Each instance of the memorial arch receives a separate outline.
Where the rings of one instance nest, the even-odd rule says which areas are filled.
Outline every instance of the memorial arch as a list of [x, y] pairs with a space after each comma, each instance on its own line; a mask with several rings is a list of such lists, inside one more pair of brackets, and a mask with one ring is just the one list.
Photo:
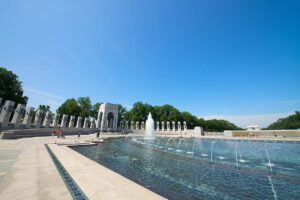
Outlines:
[[118, 106], [117, 104], [105, 103], [100, 105], [98, 113], [97, 126], [101, 131], [115, 131], [117, 130], [118, 114]]

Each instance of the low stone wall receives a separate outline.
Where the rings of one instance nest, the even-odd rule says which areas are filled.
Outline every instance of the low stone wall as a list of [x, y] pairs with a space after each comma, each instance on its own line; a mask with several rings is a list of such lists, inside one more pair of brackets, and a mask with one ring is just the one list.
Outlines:
[[224, 136], [224, 132], [208, 132], [204, 131], [204, 135], [207, 136]]
[[274, 137], [276, 134], [276, 136], [287, 137], [300, 137], [300, 130], [262, 130], [258, 131], [224, 131], [224, 135], [226, 136], [239, 137], [248, 137], [252, 136], [257, 137]]
[[[23, 129], [9, 130], [1, 131], [0, 138], [1, 139], [13, 139], [29, 137], [33, 137], [50, 136], [52, 135], [52, 130], [57, 128], [38, 128], [36, 129]], [[92, 128], [60, 128], [60, 130], [62, 130], [65, 136], [66, 135], [77, 135], [81, 130], [82, 134], [87, 134], [95, 132], [99, 130], [100, 129]]]
[[[177, 135], [178, 136], [190, 136], [201, 135], [198, 132], [193, 129], [189, 129], [185, 131], [184, 130], [180, 131], [154, 131], [154, 134], [156, 135], [160, 135], [169, 136], [167, 135], [173, 136]], [[140, 129], [136, 130], [138, 129], [129, 129], [125, 130], [123, 129], [118, 131], [121, 131], [119, 132], [125, 131], [126, 133], [141, 134], [145, 134], [145, 130]]]

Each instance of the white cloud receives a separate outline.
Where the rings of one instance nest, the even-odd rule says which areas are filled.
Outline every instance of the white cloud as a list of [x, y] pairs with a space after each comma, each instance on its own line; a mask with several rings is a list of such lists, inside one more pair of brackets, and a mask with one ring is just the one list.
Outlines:
[[124, 105], [127, 110], [129, 110], [133, 108], [133, 106], [128, 104], [121, 104]]
[[58, 96], [48, 93], [33, 89], [29, 88], [25, 87], [27, 88], [24, 88], [25, 93], [26, 92], [35, 94], [41, 96], [50, 98], [60, 100], [64, 100], [65, 98]]
[[294, 113], [292, 112], [288, 112], [286, 113], [275, 113], [267, 114], [247, 115], [210, 115], [204, 116], [204, 119], [224, 119], [229, 121], [241, 127], [245, 127], [248, 125], [258, 125], [261, 127], [265, 127], [278, 120], [278, 119], [286, 117]]
[[65, 99], [66, 98], [62, 97], [52, 94], [34, 89], [26, 87], [24, 89], [25, 95], [29, 97], [28, 105], [29, 105], [36, 108], [40, 105], [44, 105], [42, 104], [48, 105], [50, 106], [52, 111], [55, 111], [61, 104]]

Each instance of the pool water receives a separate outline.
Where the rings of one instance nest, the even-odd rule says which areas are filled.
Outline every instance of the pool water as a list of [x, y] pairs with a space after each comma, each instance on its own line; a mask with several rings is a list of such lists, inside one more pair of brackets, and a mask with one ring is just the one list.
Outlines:
[[265, 141], [206, 139], [184, 138], [186, 139], [174, 138], [157, 138], [153, 140], [149, 140], [141, 138], [131, 138], [127, 138], [106, 140], [106, 142], [93, 146], [81, 146], [71, 147], [72, 149], [129, 179], [169, 199], [181, 200], [184, 199], [286, 199], [300, 199], [300, 143], [296, 142], [281, 142]]

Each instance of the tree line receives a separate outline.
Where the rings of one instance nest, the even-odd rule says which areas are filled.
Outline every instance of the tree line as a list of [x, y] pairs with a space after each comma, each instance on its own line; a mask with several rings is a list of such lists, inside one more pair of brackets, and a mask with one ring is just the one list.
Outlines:
[[199, 118], [186, 111], [181, 112], [173, 106], [168, 104], [161, 106], [153, 106], [149, 104], [141, 102], [136, 102], [131, 110], [125, 113], [126, 114], [122, 117], [126, 120], [131, 121], [146, 121], [149, 112], [151, 113], [154, 121], [167, 122], [167, 121], [171, 122], [173, 121], [177, 122], [181, 122], [186, 121], [187, 125], [187, 128], [191, 129], [196, 126], [200, 126], [206, 131], [213, 131], [236, 130], [240, 130], [241, 128], [230, 122], [226, 120], [220, 120], [216, 119], [206, 120], [202, 118]]
[[266, 129], [273, 130], [293, 129], [300, 129], [300, 113], [299, 111], [295, 111], [295, 114], [289, 116], [285, 118], [282, 118], [273, 123], [266, 128]]

